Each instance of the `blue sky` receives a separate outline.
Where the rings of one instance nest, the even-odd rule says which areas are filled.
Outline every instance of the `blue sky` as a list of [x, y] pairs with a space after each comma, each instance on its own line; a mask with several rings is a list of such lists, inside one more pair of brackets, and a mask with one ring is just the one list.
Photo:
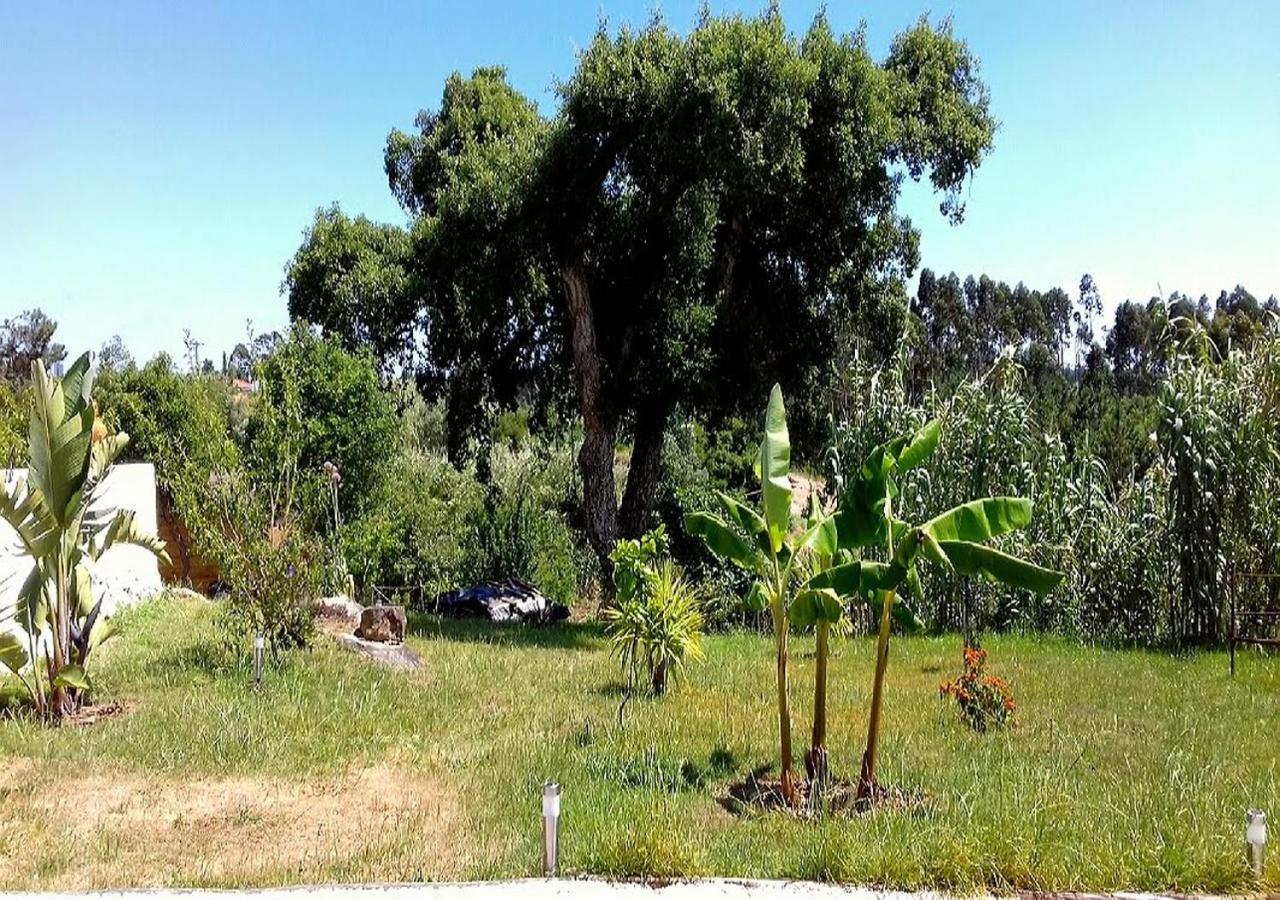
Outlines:
[[[553, 79], [567, 77], [603, 12], [611, 24], [646, 21], [653, 3], [592, 0], [553, 3], [453, 2], [408, 4], [194, 3], [35, 3], [0, 0], [0, 318], [38, 304], [60, 321], [60, 338], [76, 353], [118, 332], [141, 360], [162, 349], [180, 353], [183, 328], [190, 328], [213, 356], [243, 336], [247, 318], [261, 331], [286, 322], [281, 275], [316, 207], [337, 201], [349, 212], [402, 221], [381, 171], [382, 144], [390, 127], [409, 128], [418, 109], [435, 106], [448, 73], [503, 63], [517, 86], [551, 110]], [[949, 14], [980, 59], [1001, 127], [994, 150], [968, 188], [966, 222], [955, 228], [943, 222], [927, 189], [910, 190], [902, 203], [921, 229], [924, 265], [1072, 289], [1083, 272], [1093, 272], [1108, 303], [1175, 290], [1215, 293], [1241, 282], [1258, 295], [1280, 294], [1280, 2], [1209, 3], [833, 2], [827, 8], [835, 27], [850, 31], [865, 17], [873, 50], [882, 54], [892, 36], [926, 10], [936, 18]], [[693, 23], [697, 2], [667, 2], [660, 5], [669, 23], [684, 31]], [[783, 14], [793, 30], [807, 27], [817, 4], [783, 0]], [[762, 7], [717, 2], [714, 11]]]

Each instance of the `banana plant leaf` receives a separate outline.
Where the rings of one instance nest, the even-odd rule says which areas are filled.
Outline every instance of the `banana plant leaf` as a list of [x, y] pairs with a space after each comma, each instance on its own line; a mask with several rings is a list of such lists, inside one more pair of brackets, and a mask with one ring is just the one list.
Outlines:
[[729, 561], [750, 572], [757, 572], [758, 555], [737, 532], [721, 519], [709, 513], [695, 512], [685, 516], [684, 525], [689, 534], [700, 537], [714, 554]]
[[920, 529], [939, 541], [962, 541], [978, 543], [1025, 527], [1030, 523], [1033, 509], [1032, 501], [1019, 497], [990, 497], [968, 502], [945, 512], [923, 524]]
[[[905, 602], [901, 596], [897, 595], [890, 611], [892, 621], [898, 625], [901, 630], [907, 633], [916, 633], [924, 629], [924, 624], [909, 605]], [[863, 599], [871, 609], [877, 621], [883, 612], [883, 599], [889, 595], [885, 592], [877, 592]]]
[[732, 497], [722, 492], [717, 492], [717, 497], [722, 506], [729, 521], [736, 525], [753, 538], [763, 554], [771, 552], [770, 540], [767, 527], [759, 513]]
[[833, 517], [821, 517], [810, 525], [797, 542], [794, 552], [798, 553], [807, 549], [819, 554], [829, 556], [835, 553], [837, 548], [837, 527]]
[[62, 668], [52, 682], [57, 686], [75, 688], [81, 690], [90, 690], [91, 686], [88, 676], [81, 665], [67, 665]]
[[790, 528], [790, 514], [792, 491], [789, 475], [790, 463], [790, 445], [781, 387], [775, 384], [770, 394], [765, 421], [765, 433], [760, 446], [757, 467], [762, 489], [764, 516], [773, 552], [779, 551]]
[[869, 592], [897, 589], [906, 575], [906, 570], [897, 565], [863, 560], [855, 560], [820, 571], [805, 583], [804, 590], [832, 590], [840, 596], [863, 596]]
[[95, 559], [116, 544], [131, 544], [148, 550], [162, 561], [168, 562], [167, 544], [156, 535], [145, 531], [138, 525], [134, 510], [118, 510], [103, 532], [101, 548], [93, 558]]
[[817, 621], [825, 621], [833, 624], [838, 621], [843, 610], [843, 605], [835, 590], [827, 589], [805, 589], [798, 592], [789, 607], [788, 614], [794, 625], [803, 628], [812, 627]]
[[899, 439], [894, 451], [896, 462], [895, 469], [899, 472], [906, 472], [920, 465], [932, 455], [940, 442], [941, 434], [941, 422], [935, 418], [910, 435]]
[[18, 676], [29, 662], [29, 655], [19, 636], [8, 632], [0, 633], [0, 664], [14, 674]]
[[0, 483], [0, 517], [14, 529], [27, 554], [33, 557], [44, 557], [56, 547], [58, 538], [58, 524], [39, 489], [25, 479], [17, 482], [9, 489]]
[[1064, 573], [1049, 569], [980, 544], [964, 541], [938, 541], [957, 572], [964, 575], [983, 577], [991, 581], [1031, 591], [1041, 596], [1046, 595], [1064, 579]]

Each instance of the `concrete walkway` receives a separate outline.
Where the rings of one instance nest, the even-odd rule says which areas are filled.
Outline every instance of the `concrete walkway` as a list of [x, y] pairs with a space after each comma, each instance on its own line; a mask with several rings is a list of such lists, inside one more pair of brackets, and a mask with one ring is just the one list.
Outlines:
[[[712, 879], [656, 885], [588, 879], [530, 879], [513, 881], [427, 884], [366, 885], [334, 885], [238, 891], [159, 889], [155, 890], [88, 893], [0, 893], [3, 898], [29, 897], [38, 900], [155, 900], [159, 898], [223, 900], [300, 900], [304, 896], [309, 900], [598, 900], [786, 900], [950, 900], [951, 895], [929, 892], [884, 891], [809, 882], [730, 880]], [[1124, 900], [1153, 900], [1161, 895], [1129, 893], [1109, 895]], [[1097, 895], [1063, 895], [1040, 895], [1078, 898]]]

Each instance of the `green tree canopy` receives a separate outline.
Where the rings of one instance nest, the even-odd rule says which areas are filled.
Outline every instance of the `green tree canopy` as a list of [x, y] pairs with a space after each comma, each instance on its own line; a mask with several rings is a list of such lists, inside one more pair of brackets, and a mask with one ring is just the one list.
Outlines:
[[[391, 132], [385, 152], [390, 186], [412, 219], [409, 259], [411, 301], [401, 306], [402, 322], [420, 321], [427, 343], [423, 379], [449, 391], [453, 435], [461, 434], [481, 399], [545, 401], [573, 394], [585, 430], [580, 459], [588, 534], [603, 557], [617, 535], [643, 531], [659, 474], [663, 430], [675, 409], [722, 411], [755, 405], [775, 379], [789, 389], [813, 375], [850, 321], [886, 321], [878, 312], [887, 302], [902, 305], [901, 283], [916, 267], [918, 232], [895, 207], [904, 178], [927, 179], [943, 195], [942, 212], [959, 220], [959, 190], [990, 148], [995, 127], [974, 57], [949, 27], [922, 21], [895, 38], [884, 60], [873, 59], [862, 33], [836, 35], [821, 15], [802, 37], [787, 31], [776, 9], [757, 17], [704, 17], [684, 36], [657, 19], [642, 29], [599, 30], [558, 92], [558, 107], [548, 117], [509, 84], [501, 67], [449, 78], [439, 109], [419, 114], [416, 133]], [[633, 440], [631, 466], [619, 506], [614, 479], [614, 449], [627, 436]], [[314, 230], [300, 257], [314, 249]]]
[[[375, 354], [386, 375], [397, 366], [412, 362], [414, 319], [407, 278], [408, 237], [402, 228], [375, 223], [362, 216], [351, 219], [335, 206], [318, 210], [301, 247], [287, 268], [284, 284], [291, 318], [307, 321], [341, 337], [350, 350], [367, 348]], [[230, 360], [244, 378], [252, 366], [252, 349], [240, 344]]]

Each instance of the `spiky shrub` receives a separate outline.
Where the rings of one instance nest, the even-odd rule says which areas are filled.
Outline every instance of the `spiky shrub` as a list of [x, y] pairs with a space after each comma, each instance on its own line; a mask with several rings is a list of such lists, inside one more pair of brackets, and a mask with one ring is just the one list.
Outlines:
[[687, 660], [702, 659], [703, 617], [701, 611], [701, 594], [669, 559], [660, 559], [658, 547], [666, 545], [660, 530], [648, 534], [639, 541], [619, 541], [611, 557], [615, 564], [615, 583], [618, 589], [617, 604], [605, 611], [607, 630], [632, 690], [642, 679], [647, 680], [656, 696], [664, 694], [670, 680], [682, 673]]
[[114, 633], [111, 623], [101, 619], [102, 598], [94, 596], [94, 564], [115, 544], [134, 544], [168, 560], [163, 542], [139, 527], [131, 510], [105, 511], [97, 506], [97, 491], [129, 439], [125, 433], [109, 434], [94, 413], [89, 354], [76, 360], [61, 379], [49, 376], [40, 360], [32, 364], [32, 399], [28, 445], [30, 463], [27, 477], [0, 486], [0, 515], [14, 530], [32, 566], [17, 594], [15, 607], [7, 613], [20, 625], [21, 637], [8, 632], [0, 636], [0, 662], [23, 682], [39, 715], [52, 720], [77, 710], [91, 689], [88, 665], [92, 651]]

